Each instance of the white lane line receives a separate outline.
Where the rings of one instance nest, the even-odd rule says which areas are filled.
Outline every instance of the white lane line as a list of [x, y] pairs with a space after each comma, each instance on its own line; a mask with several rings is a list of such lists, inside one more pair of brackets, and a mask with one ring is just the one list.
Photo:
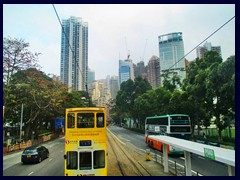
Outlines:
[[29, 176], [34, 173], [33, 170], [32, 172], [27, 175]]
[[49, 160], [49, 163], [52, 159], [51, 157]]

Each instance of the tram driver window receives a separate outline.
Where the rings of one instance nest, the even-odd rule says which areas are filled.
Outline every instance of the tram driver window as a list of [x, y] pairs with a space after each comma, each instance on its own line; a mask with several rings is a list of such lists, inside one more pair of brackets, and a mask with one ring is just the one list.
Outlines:
[[92, 153], [90, 152], [80, 152], [79, 155], [80, 153], [79, 158], [80, 158], [79, 161], [80, 162], [79, 167], [80, 165], [79, 169], [82, 170], [88, 170], [92, 169]]
[[75, 114], [73, 113], [69, 113], [67, 117], [67, 128], [74, 128], [75, 126]]
[[97, 127], [104, 127], [104, 114], [102, 113], [97, 113]]

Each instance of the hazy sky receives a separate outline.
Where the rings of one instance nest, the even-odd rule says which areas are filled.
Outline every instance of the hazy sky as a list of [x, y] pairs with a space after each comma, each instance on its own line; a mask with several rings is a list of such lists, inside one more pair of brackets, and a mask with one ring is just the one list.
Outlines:
[[[235, 15], [235, 4], [197, 4], [193, 5], [187, 4], [119, 4], [73, 4], [69, 5], [65, 4], [56, 4], [55, 7], [58, 13], [60, 19], [67, 19], [71, 16], [82, 17], [83, 21], [88, 22], [89, 34], [89, 47], [88, 51], [89, 55], [88, 59], [90, 68], [95, 71], [95, 75], [96, 79], [106, 78], [107, 75], [118, 75], [118, 67], [119, 59], [127, 59], [128, 49], [130, 53], [130, 58], [135, 64], [143, 60], [147, 64], [153, 54], [159, 57], [158, 44], [158, 36], [174, 32], [182, 32], [183, 37], [185, 54], [189, 52], [196, 46]], [[60, 75], [60, 57], [61, 27], [54, 10], [52, 4], [3, 4], [3, 37], [21, 38], [30, 43], [30, 51], [42, 53], [39, 58], [39, 64], [44, 68], [40, 69], [47, 74], [53, 74]], [[214, 46], [221, 46], [223, 60], [225, 60], [230, 56], [235, 54], [235, 18], [207, 40]], [[190, 61], [196, 59], [196, 49], [186, 57]]]

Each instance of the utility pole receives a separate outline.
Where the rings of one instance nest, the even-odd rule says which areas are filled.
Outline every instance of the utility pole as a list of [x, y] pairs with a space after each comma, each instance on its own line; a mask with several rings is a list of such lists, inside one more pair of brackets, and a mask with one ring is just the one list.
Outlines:
[[22, 132], [22, 128], [23, 114], [23, 102], [22, 104], [21, 111], [21, 115], [20, 128], [20, 144], [21, 142], [21, 138]]

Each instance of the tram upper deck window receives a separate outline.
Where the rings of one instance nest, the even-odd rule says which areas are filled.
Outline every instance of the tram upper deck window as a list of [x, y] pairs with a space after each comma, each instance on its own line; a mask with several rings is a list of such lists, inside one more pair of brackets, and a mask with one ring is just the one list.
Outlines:
[[94, 126], [94, 114], [92, 113], [78, 113], [77, 116], [77, 128], [93, 128]]
[[67, 117], [67, 128], [74, 128], [75, 126], [75, 114], [73, 113], [69, 113]]
[[97, 113], [97, 127], [104, 127], [104, 113]]

